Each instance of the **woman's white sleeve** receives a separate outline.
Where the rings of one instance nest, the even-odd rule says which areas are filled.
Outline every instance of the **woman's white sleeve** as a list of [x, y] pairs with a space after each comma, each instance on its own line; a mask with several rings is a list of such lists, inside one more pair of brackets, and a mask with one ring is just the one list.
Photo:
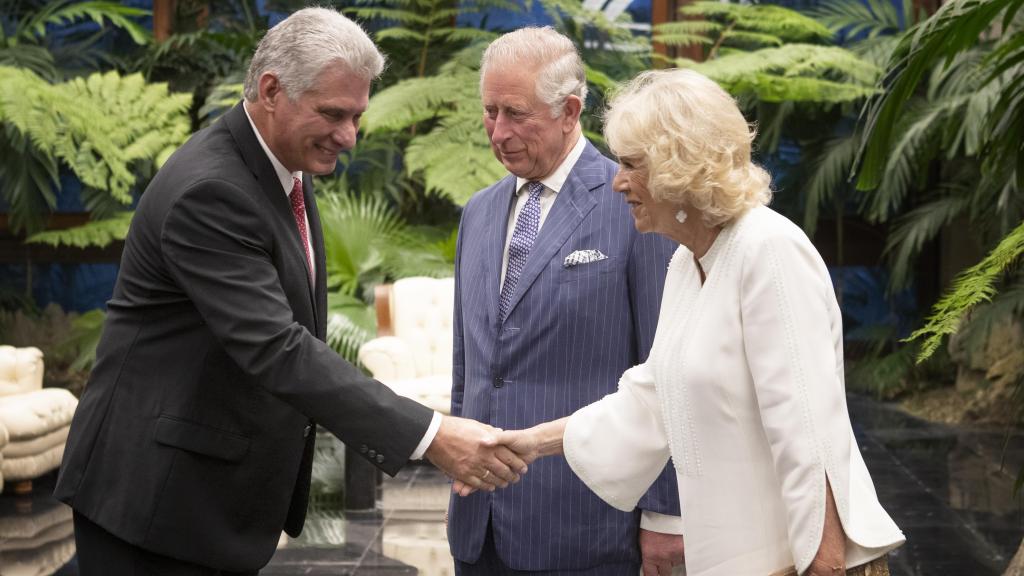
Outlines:
[[563, 445], [566, 458], [574, 472], [602, 499], [619, 510], [631, 511], [664, 468], [670, 456], [670, 452], [651, 368], [645, 363], [626, 370], [620, 380], [618, 391], [582, 408], [570, 416], [566, 426]]

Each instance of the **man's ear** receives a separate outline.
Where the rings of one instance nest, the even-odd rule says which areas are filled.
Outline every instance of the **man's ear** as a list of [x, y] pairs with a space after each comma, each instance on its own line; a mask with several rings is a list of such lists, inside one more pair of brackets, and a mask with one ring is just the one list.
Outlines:
[[287, 97], [277, 76], [271, 72], [265, 72], [260, 77], [258, 82], [259, 102], [267, 111], [273, 111], [280, 98]]
[[572, 95], [568, 95], [563, 106], [562, 114], [565, 121], [563, 128], [566, 132], [573, 130], [579, 121], [582, 110], [582, 101], [578, 96]]

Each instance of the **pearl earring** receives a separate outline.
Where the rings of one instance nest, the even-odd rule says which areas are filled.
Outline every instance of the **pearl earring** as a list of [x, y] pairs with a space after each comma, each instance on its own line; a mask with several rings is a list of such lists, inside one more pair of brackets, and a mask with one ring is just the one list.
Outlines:
[[680, 224], [685, 223], [686, 220], [688, 215], [687, 214], [684, 210], [680, 210], [676, 213], [675, 218]]

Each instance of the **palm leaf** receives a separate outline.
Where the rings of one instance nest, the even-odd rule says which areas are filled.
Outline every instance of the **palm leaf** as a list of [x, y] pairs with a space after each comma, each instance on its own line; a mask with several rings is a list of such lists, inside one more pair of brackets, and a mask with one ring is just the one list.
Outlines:
[[889, 257], [891, 271], [890, 290], [895, 291], [906, 286], [912, 274], [911, 264], [926, 244], [935, 238], [942, 229], [966, 209], [967, 201], [963, 196], [947, 196], [930, 202], [912, 210], [898, 220], [887, 239], [884, 253]]
[[812, 163], [813, 168], [805, 190], [806, 201], [803, 227], [808, 236], [813, 237], [817, 224], [819, 208], [831, 200], [836, 191], [849, 185], [847, 180], [850, 168], [855, 158], [859, 141], [854, 135], [841, 138], [835, 138], [825, 143], [821, 153]]
[[1017, 12], [1024, 0], [953, 0], [941, 6], [933, 16], [917, 26], [903, 38], [891, 57], [889, 67], [891, 71], [882, 81], [879, 95], [867, 104], [862, 114], [864, 125], [864, 137], [858, 157], [859, 173], [857, 183], [858, 189], [870, 189], [878, 185], [882, 178], [893, 139], [898, 117], [925, 74], [941, 62], [949, 63], [959, 53], [976, 44], [980, 36], [1001, 13], [1008, 17]]

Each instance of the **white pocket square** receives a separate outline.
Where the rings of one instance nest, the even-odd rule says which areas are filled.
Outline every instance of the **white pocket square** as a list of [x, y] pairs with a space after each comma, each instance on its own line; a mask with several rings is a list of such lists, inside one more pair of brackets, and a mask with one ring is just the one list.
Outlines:
[[570, 268], [581, 264], [585, 264], [607, 259], [608, 257], [599, 250], [578, 250], [573, 252], [565, 258], [563, 265], [564, 268]]

